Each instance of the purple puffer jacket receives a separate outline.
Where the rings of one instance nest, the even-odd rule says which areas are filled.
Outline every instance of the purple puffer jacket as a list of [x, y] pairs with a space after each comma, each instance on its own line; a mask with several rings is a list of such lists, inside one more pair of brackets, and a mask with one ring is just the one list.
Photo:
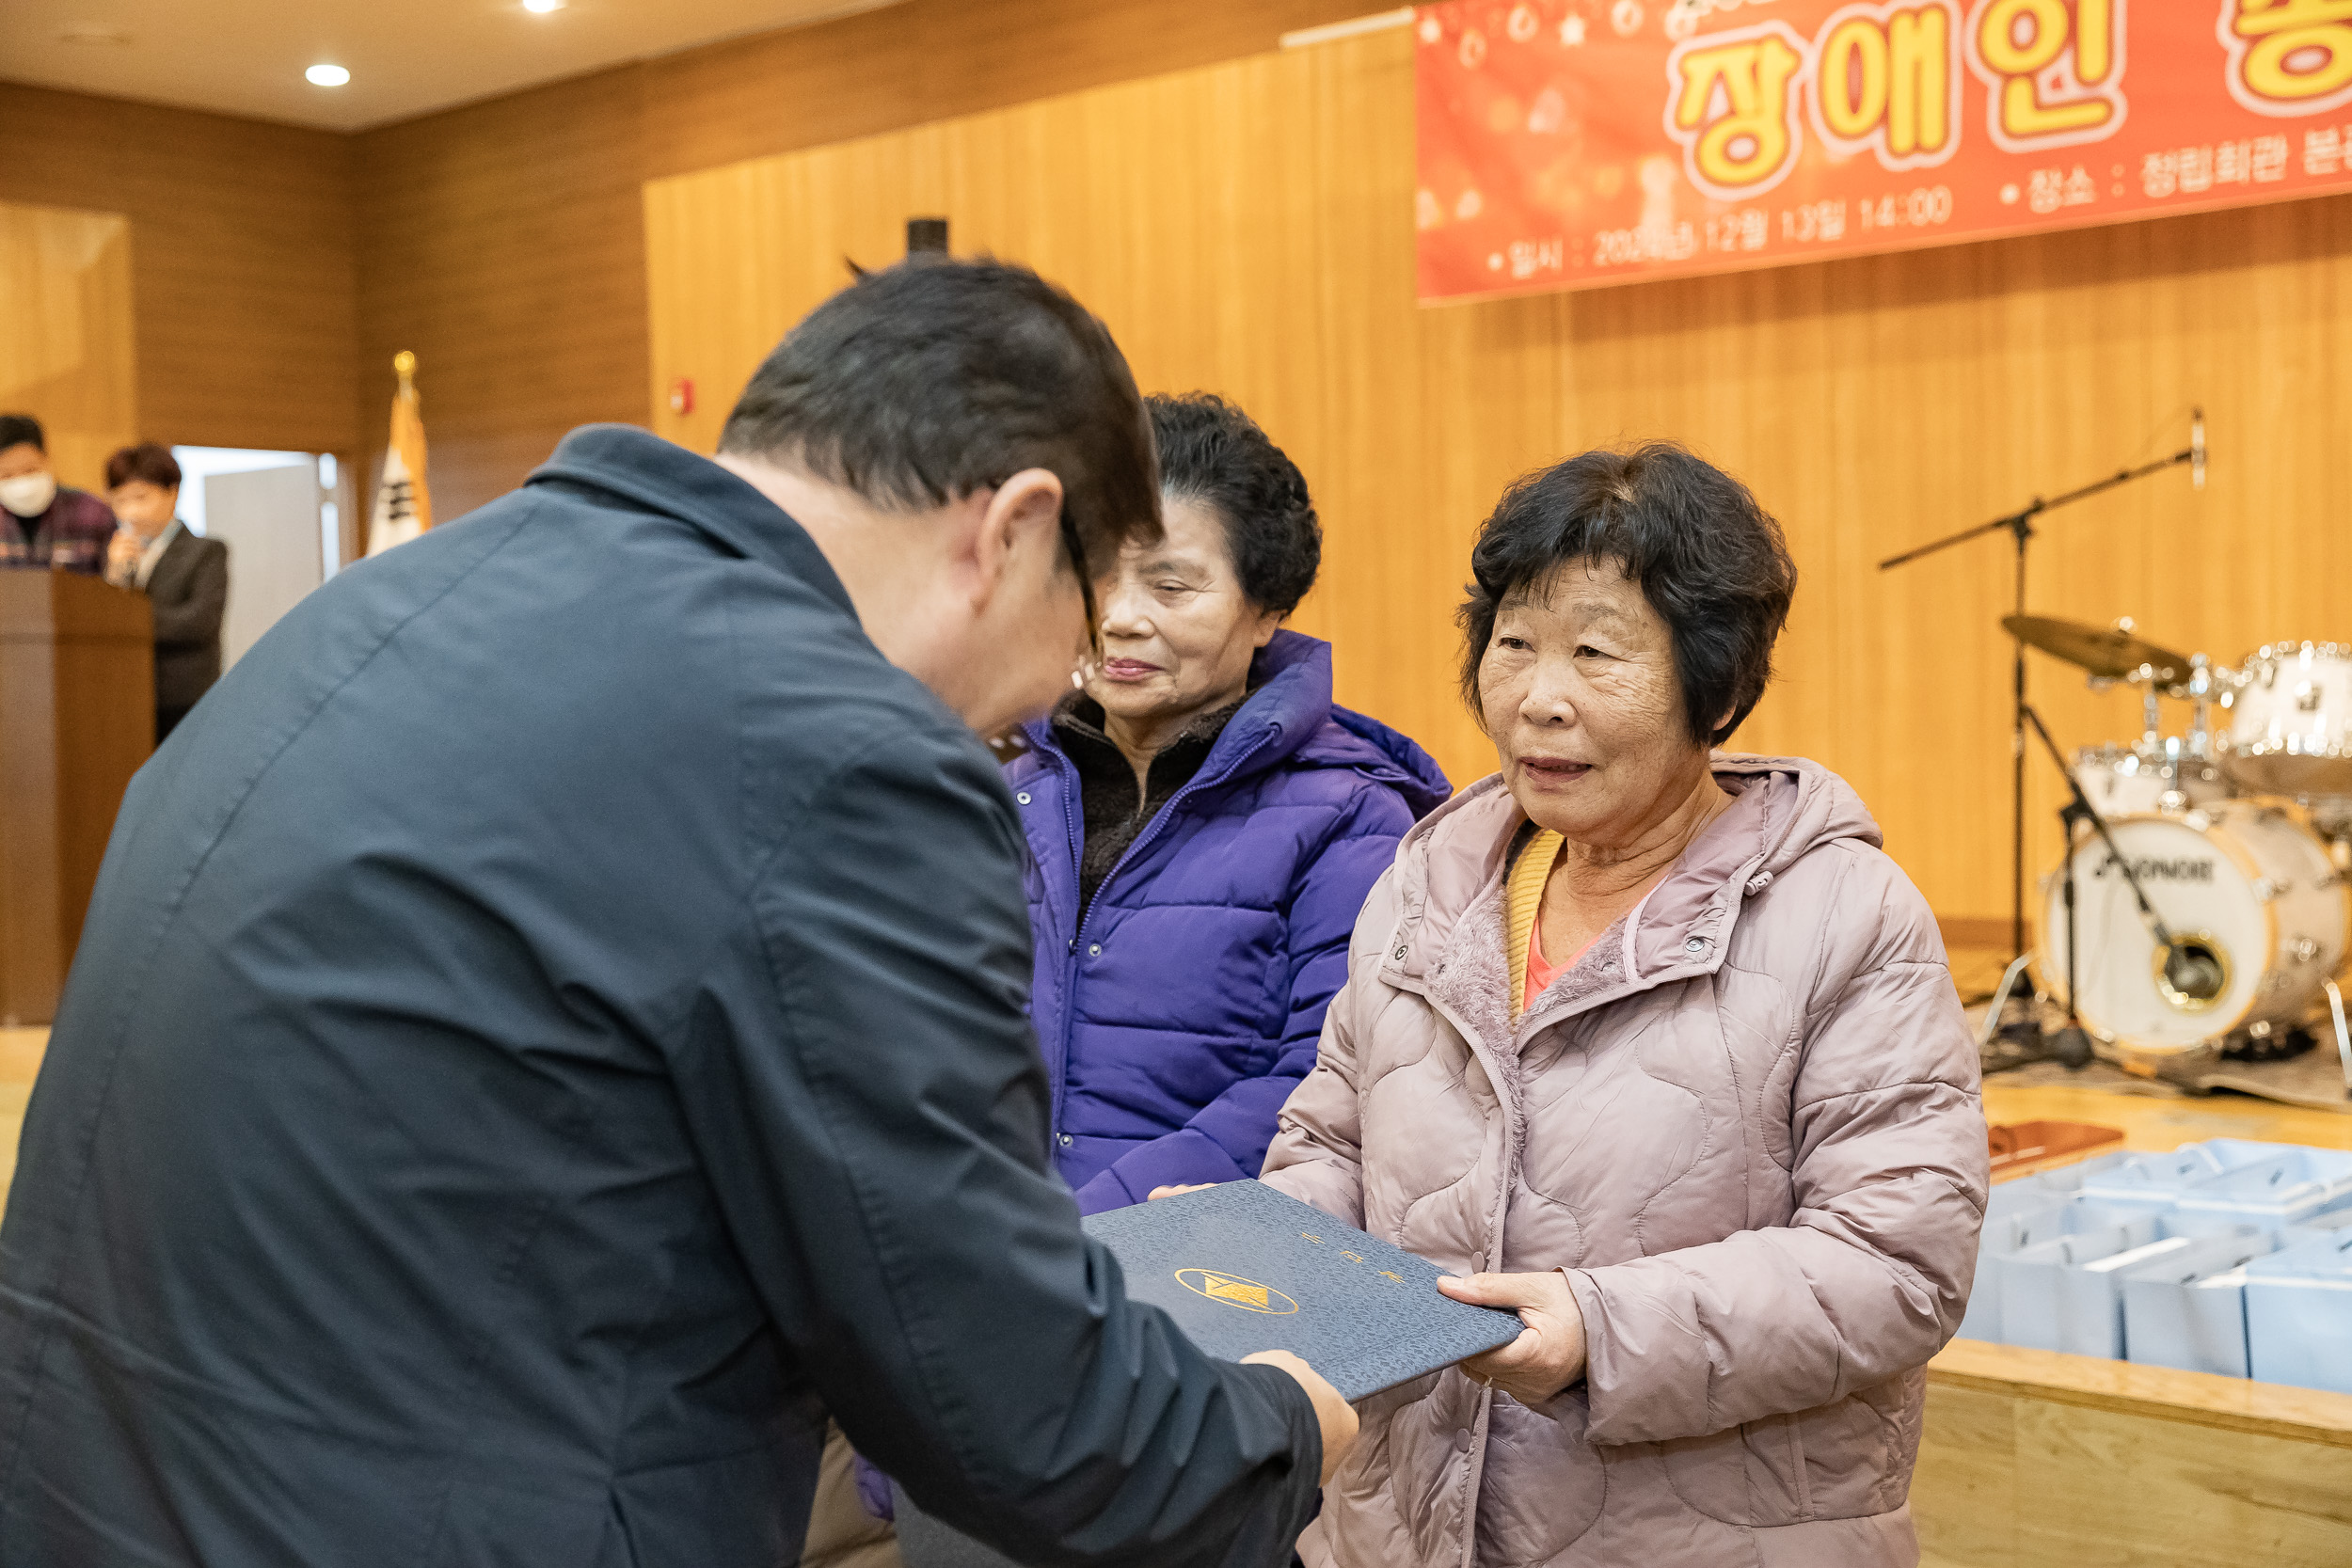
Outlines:
[[1141, 1202], [1159, 1184], [1227, 1181], [1257, 1174], [1282, 1102], [1312, 1066], [1327, 1006], [1346, 976], [1346, 943], [1368, 892], [1392, 861], [1399, 837], [1451, 793], [1440, 768], [1416, 744], [1382, 724], [1332, 704], [1331, 648], [1320, 640], [1283, 630], [1257, 657], [1258, 688], [1226, 726], [1198, 773], [1159, 810], [1103, 882], [1081, 927], [1077, 874], [1083, 830], [1076, 771], [1046, 721], [1025, 729], [1033, 750], [1007, 767], [1033, 855], [1027, 889], [1036, 951], [1033, 1018], [1053, 1085], [1054, 1136], [1059, 1167], [1086, 1213]]

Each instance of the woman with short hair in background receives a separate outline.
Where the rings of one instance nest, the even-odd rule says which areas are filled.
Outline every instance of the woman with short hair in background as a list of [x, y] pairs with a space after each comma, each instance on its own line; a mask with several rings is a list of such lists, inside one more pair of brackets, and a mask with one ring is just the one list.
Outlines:
[[120, 449], [108, 459], [105, 473], [109, 502], [119, 528], [107, 550], [106, 578], [117, 585], [147, 594], [152, 610], [154, 647], [155, 738], [158, 747], [221, 674], [221, 630], [228, 591], [228, 546], [191, 532], [176, 512], [183, 473], [168, 449], [151, 442]]
[[1242, 410], [1212, 395], [1147, 398], [1161, 467], [1165, 536], [1096, 567], [1104, 659], [1050, 719], [1025, 727], [1031, 751], [1007, 768], [1034, 858], [1027, 890], [1036, 950], [1033, 1015], [1053, 1086], [1055, 1154], [1085, 1213], [1142, 1202], [1157, 1188], [1243, 1179], [1260, 1168], [1279, 1106], [1313, 1063], [1325, 1008], [1345, 976], [1347, 934], [1405, 831], [1450, 793], [1443, 772], [1412, 740], [1332, 701], [1332, 647], [1281, 625], [1316, 579], [1322, 531], [1300, 470]]
[[1517, 1310], [1527, 1327], [1512, 1345], [1375, 1396], [1300, 1548], [1310, 1568], [1895, 1568], [1919, 1560], [1905, 1499], [1921, 1428], [1925, 1364], [1958, 1327], [1968, 1293], [1989, 1172], [1977, 1062], [1932, 916], [1851, 788], [1815, 762], [1719, 752], [1763, 694], [1796, 578], [1779, 529], [1744, 485], [1677, 446], [1582, 454], [1513, 485], [1472, 550], [1463, 685], [1502, 765], [1415, 828], [1364, 912], [1315, 1069], [1288, 1102], [1263, 1174], [1267, 1183], [1467, 1276], [1441, 1285], [1457, 1299]]
[[[1212, 394], [1145, 398], [1161, 467], [1163, 537], [1093, 566], [1104, 659], [1052, 716], [1018, 732], [1028, 749], [1006, 765], [1033, 859], [1026, 885], [1036, 956], [1032, 1015], [1052, 1086], [1053, 1152], [1084, 1213], [1128, 1206], [1164, 1190], [1239, 1179], [1258, 1171], [1282, 1103], [1312, 1064], [1327, 1005], [1345, 976], [1347, 935], [1403, 833], [1451, 789], [1437, 763], [1404, 735], [1333, 702], [1331, 645], [1281, 626], [1317, 577], [1322, 532], [1301, 471], [1244, 412]], [[895, 1511], [888, 1481], [862, 1465], [856, 1481], [868, 1513], [885, 1518]], [[819, 1500], [829, 1541], [846, 1540], [838, 1509]]]

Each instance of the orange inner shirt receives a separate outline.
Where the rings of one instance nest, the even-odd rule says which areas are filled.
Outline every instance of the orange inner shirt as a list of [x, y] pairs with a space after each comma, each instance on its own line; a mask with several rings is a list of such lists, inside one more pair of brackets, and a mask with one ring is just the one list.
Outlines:
[[1539, 914], [1530, 927], [1528, 949], [1521, 1009], [1526, 1009], [1562, 973], [1572, 969], [1589, 948], [1589, 942], [1558, 964], [1548, 963], [1543, 953]]

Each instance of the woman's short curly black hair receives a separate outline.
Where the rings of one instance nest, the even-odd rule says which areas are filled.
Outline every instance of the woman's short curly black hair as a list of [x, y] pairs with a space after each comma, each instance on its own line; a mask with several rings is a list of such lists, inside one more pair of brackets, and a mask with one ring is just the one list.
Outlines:
[[1197, 392], [1181, 396], [1152, 395], [1144, 400], [1157, 448], [1164, 497], [1210, 506], [1219, 517], [1241, 586], [1255, 609], [1287, 616], [1314, 583], [1320, 564], [1321, 531], [1303, 475], [1290, 458], [1239, 408], [1214, 394]]
[[1780, 527], [1744, 484], [1677, 443], [1661, 441], [1624, 451], [1592, 451], [1522, 477], [1508, 489], [1481, 530], [1471, 553], [1472, 584], [1457, 616], [1465, 633], [1462, 691], [1474, 713], [1482, 711], [1478, 674], [1502, 601], [1571, 562], [1616, 562], [1671, 629], [1676, 669], [1693, 741], [1719, 747], [1753, 709], [1770, 681], [1772, 651], [1788, 614], [1797, 575]]

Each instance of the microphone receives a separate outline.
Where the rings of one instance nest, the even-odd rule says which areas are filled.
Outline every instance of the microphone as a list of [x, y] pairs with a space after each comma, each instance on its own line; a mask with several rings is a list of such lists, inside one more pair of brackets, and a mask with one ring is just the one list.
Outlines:
[[2204, 419], [2201, 406], [2193, 411], [2191, 456], [2193, 488], [2201, 492], [2205, 485], [2206, 448]]
[[2181, 994], [2201, 1003], [2209, 1003], [2217, 998], [2227, 989], [2228, 975], [2217, 955], [2201, 942], [2176, 942], [2165, 950], [2163, 968], [2167, 981]]

